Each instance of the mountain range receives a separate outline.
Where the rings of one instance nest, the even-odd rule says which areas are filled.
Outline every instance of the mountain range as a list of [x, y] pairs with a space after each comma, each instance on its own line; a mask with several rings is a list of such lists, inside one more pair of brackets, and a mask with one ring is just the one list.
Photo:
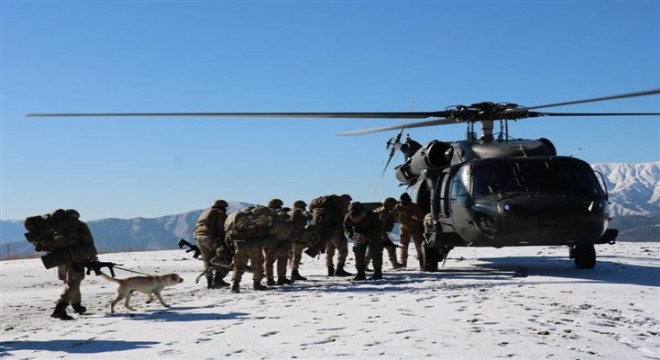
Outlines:
[[[608, 189], [613, 215], [610, 227], [619, 229], [620, 233], [618, 241], [660, 241], [660, 162], [634, 164], [624, 163], [606, 163], [594, 164], [593, 168], [602, 175]], [[178, 239], [183, 238], [193, 242], [193, 228], [203, 209], [183, 213], [153, 218], [142, 218], [124, 219], [110, 218], [87, 222], [94, 236], [97, 249], [102, 252], [164, 250], [176, 248]], [[23, 220], [0, 220], [0, 258], [25, 257], [35, 253], [32, 245], [24, 239]], [[243, 202], [231, 202], [228, 211], [230, 213], [251, 205]]]

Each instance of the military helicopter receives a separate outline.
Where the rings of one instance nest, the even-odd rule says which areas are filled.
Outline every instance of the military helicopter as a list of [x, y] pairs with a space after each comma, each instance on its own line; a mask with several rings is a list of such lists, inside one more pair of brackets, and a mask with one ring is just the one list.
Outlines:
[[[595, 172], [587, 162], [570, 156], [559, 156], [552, 142], [544, 137], [536, 140], [512, 138], [509, 134], [509, 121], [548, 116], [656, 116], [660, 113], [570, 113], [540, 112], [535, 110], [569, 105], [660, 94], [660, 89], [647, 91], [526, 107], [511, 103], [482, 102], [469, 105], [456, 105], [440, 111], [424, 112], [348, 112], [188, 113], [82, 113], [30, 114], [26, 116], [73, 117], [171, 117], [175, 116], [196, 117], [256, 117], [420, 119], [435, 118], [431, 120], [346, 132], [339, 135], [358, 135], [399, 129], [398, 134], [386, 143], [390, 151], [385, 170], [397, 150], [403, 154], [405, 162], [395, 168], [396, 177], [414, 195], [413, 199], [428, 212], [425, 222], [425, 239], [419, 259], [421, 269], [434, 272], [454, 247], [467, 246], [475, 247], [548, 246], [566, 245], [577, 269], [593, 269], [596, 264], [595, 244], [615, 244], [618, 230], [607, 228], [610, 218], [608, 195], [603, 175]], [[467, 124], [466, 139], [452, 142], [434, 140], [424, 146], [409, 137], [402, 143], [401, 138], [404, 129], [459, 123]], [[473, 127], [477, 123], [481, 123], [481, 136], [477, 137]], [[493, 133], [496, 121], [499, 125], [499, 133]]]

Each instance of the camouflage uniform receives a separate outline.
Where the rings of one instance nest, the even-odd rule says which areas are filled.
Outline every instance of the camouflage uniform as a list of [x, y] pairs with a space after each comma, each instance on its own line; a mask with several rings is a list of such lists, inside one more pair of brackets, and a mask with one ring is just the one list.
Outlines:
[[293, 224], [293, 231], [291, 237], [293, 244], [290, 255], [291, 276], [291, 280], [307, 280], [306, 278], [300, 275], [299, 270], [303, 250], [310, 245], [306, 236], [309, 231], [307, 227], [311, 217], [311, 215], [305, 210], [307, 205], [304, 201], [299, 200], [293, 203], [293, 208], [288, 214]]
[[[396, 199], [389, 197], [382, 202], [383, 205], [373, 210], [373, 212], [377, 215], [383, 226], [383, 245], [385, 250], [387, 251], [389, 260], [393, 269], [397, 269], [404, 266], [397, 261], [396, 250], [396, 245], [389, 239], [388, 235], [393, 229], [395, 221], [392, 211], [397, 203]], [[367, 256], [366, 263], [369, 264], [370, 260], [369, 252], [367, 252]]]
[[345, 216], [343, 224], [345, 235], [353, 239], [354, 243], [353, 250], [355, 257], [357, 274], [353, 280], [365, 280], [366, 262], [365, 258], [368, 251], [372, 260], [374, 268], [374, 274], [369, 280], [375, 280], [382, 279], [382, 261], [383, 239], [384, 232], [382, 222], [374, 212], [366, 210], [360, 203], [353, 203], [351, 206], [351, 211]]
[[[264, 254], [264, 270], [268, 286], [290, 284], [294, 282], [286, 278], [287, 265], [290, 251], [294, 242], [290, 239], [278, 242], [275, 246], [266, 246], [263, 248]], [[268, 207], [274, 210], [278, 215], [289, 219], [288, 213], [290, 209], [286, 208], [282, 209], [283, 203], [280, 199], [273, 199], [268, 202]], [[273, 268], [275, 263], [277, 263], [277, 282], [275, 282]]]
[[421, 206], [412, 202], [410, 197], [407, 193], [403, 193], [400, 198], [401, 202], [397, 204], [394, 210], [395, 216], [398, 220], [399, 224], [401, 249], [401, 259], [400, 263], [404, 266], [407, 266], [408, 252], [408, 248], [411, 241], [413, 241], [418, 255], [421, 254], [421, 248], [423, 240], [423, 231], [424, 233], [423, 221], [426, 213]]
[[[66, 307], [72, 305], [75, 313], [82, 314], [86, 311], [86, 307], [81, 305], [81, 298], [80, 285], [85, 276], [85, 268], [83, 264], [77, 263], [72, 263], [68, 264], [62, 264], [57, 267], [58, 278], [64, 282], [64, 289], [60, 296], [54, 311], [51, 316], [63, 320], [72, 320], [73, 318], [66, 313]], [[79, 243], [93, 243], [93, 238], [91, 232], [88, 227], [84, 222], [78, 220], [78, 225], [73, 231]], [[74, 210], [68, 210], [66, 211], [77, 219], [79, 218], [78, 212]], [[89, 260], [96, 260], [95, 256], [94, 258]]]
[[239, 292], [238, 288], [243, 274], [247, 268], [248, 261], [250, 261], [254, 285], [255, 290], [262, 290], [261, 281], [264, 277], [263, 265], [264, 261], [262, 246], [253, 246], [250, 242], [238, 241], [234, 241], [234, 247], [235, 251], [234, 258], [234, 267], [232, 277], [232, 292]]
[[218, 248], [224, 245], [224, 240], [225, 234], [224, 225], [227, 218], [226, 209], [228, 205], [226, 201], [222, 200], [218, 200], [213, 203], [211, 208], [205, 209], [200, 216], [194, 229], [195, 239], [200, 250], [204, 266], [206, 279], [208, 288], [217, 288], [228, 285], [223, 279], [230, 271], [226, 269], [211, 270], [209, 267], [211, 260], [216, 256]]
[[[350, 276], [351, 274], [344, 270], [344, 268], [348, 254], [347, 238], [344, 235], [342, 223], [344, 218], [347, 213], [349, 204], [352, 199], [349, 195], [345, 194], [340, 197], [336, 195], [328, 195], [327, 198], [332, 198], [335, 205], [331, 207], [318, 207], [313, 209], [313, 223], [320, 239], [319, 243], [306, 251], [309, 255], [316, 256], [318, 246], [325, 246], [326, 258], [326, 264], [328, 271], [328, 276]], [[334, 266], [333, 259], [336, 251], [338, 253], [337, 264], [336, 271]], [[341, 207], [337, 208], [340, 202]]]

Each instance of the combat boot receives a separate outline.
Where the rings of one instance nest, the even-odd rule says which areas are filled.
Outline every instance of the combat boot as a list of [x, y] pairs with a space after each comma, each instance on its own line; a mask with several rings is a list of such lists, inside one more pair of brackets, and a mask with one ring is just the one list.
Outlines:
[[355, 281], [361, 281], [366, 280], [366, 276], [364, 271], [359, 270], [357, 274], [353, 279]]
[[328, 271], [328, 276], [333, 276], [335, 275], [335, 271], [334, 266], [331, 265], [327, 267]]
[[304, 281], [308, 279], [304, 277], [299, 274], [298, 270], [292, 270], [291, 275], [291, 280], [299, 280]]
[[233, 281], [231, 289], [231, 293], [236, 293], [234, 294], [240, 293], [239, 281]]
[[344, 270], [343, 265], [338, 265], [338, 266], [335, 272], [335, 276], [342, 276], [340, 277], [347, 276], [351, 276], [352, 274]]
[[267, 278], [267, 280], [266, 285], [269, 286], [275, 286], [276, 284], [275, 280], [273, 279], [275, 278]]
[[223, 274], [219, 272], [216, 272], [214, 275], [213, 281], [212, 288], [217, 288], [228, 287], [230, 284], [224, 281], [223, 278]]
[[269, 288], [268, 287], [261, 284], [260, 281], [256, 281], [256, 279], [253, 284], [253, 289], [257, 291], [269, 290]]
[[71, 305], [73, 306], [74, 312], [81, 315], [85, 313], [87, 310], [87, 308], [79, 303], [75, 303]]
[[278, 277], [277, 284], [278, 285], [287, 285], [292, 284], [295, 282], [292, 280], [290, 280], [284, 277]]
[[68, 307], [68, 304], [64, 303], [58, 303], [55, 308], [52, 314], [51, 313], [51, 317], [56, 318], [62, 320], [73, 320], [74, 318], [70, 316], [66, 313], [66, 307]]
[[373, 272], [375, 273], [368, 279], [371, 280], [381, 280], [383, 278], [382, 275], [382, 271], [377, 269]]
[[404, 265], [395, 261], [393, 262], [392, 263], [392, 269], [394, 270], [406, 267]]

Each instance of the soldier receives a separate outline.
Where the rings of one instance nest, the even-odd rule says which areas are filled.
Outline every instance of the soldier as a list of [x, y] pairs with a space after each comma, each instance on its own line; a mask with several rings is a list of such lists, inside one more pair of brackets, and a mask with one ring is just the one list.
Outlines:
[[[69, 263], [67, 264], [58, 265], [58, 278], [64, 282], [64, 289], [51, 316], [61, 320], [73, 320], [73, 317], [67, 314], [66, 309], [70, 304], [73, 308], [75, 313], [83, 315], [86, 311], [86, 307], [81, 304], [80, 284], [85, 277], [85, 268], [83, 263]], [[80, 216], [77, 210], [70, 209], [65, 212], [78, 223], [65, 235], [72, 237], [77, 237], [78, 243], [89, 243], [93, 244], [93, 238], [91, 232], [86, 224], [78, 219]], [[93, 261], [97, 261], [95, 255], [88, 260]]]
[[215, 257], [218, 249], [224, 246], [225, 231], [224, 228], [227, 217], [226, 210], [229, 204], [224, 200], [216, 200], [211, 207], [204, 210], [201, 214], [194, 229], [194, 235], [198, 246], [201, 252], [202, 259], [204, 264], [205, 274], [207, 281], [207, 288], [214, 289], [224, 287], [230, 285], [222, 279], [229, 273], [229, 269], [221, 269], [213, 270], [210, 266], [211, 259]]
[[[240, 284], [243, 274], [247, 268], [248, 260], [253, 276], [253, 289], [257, 291], [268, 290], [268, 287], [261, 284], [261, 281], [264, 277], [264, 261], [263, 250], [264, 246], [274, 246], [278, 241], [276, 236], [263, 233], [260, 235], [232, 235], [238, 226], [235, 220], [241, 213], [233, 213], [229, 217], [225, 224], [226, 240], [228, 244], [233, 242], [234, 252], [234, 266], [233, 270], [231, 292], [234, 293], [240, 293]], [[262, 212], [256, 215], [255, 210], [259, 209], [264, 207], [257, 207], [255, 208], [248, 208], [242, 211], [250, 224], [245, 225], [254, 229], [256, 223], [262, 224], [258, 226], [269, 226], [269, 217]]]
[[[388, 235], [392, 230], [394, 226], [395, 220], [392, 213], [398, 201], [392, 197], [387, 197], [382, 201], [382, 205], [372, 211], [376, 214], [383, 225], [383, 246], [387, 251], [390, 262], [393, 270], [395, 270], [403, 267], [403, 265], [397, 261], [396, 250], [396, 245], [390, 240]], [[369, 252], [367, 252], [367, 258], [366, 263], [369, 264], [370, 258]]]
[[400, 263], [405, 267], [407, 266], [408, 252], [408, 248], [411, 241], [413, 241], [419, 257], [423, 240], [423, 231], [424, 233], [423, 221], [426, 214], [422, 207], [417, 204], [413, 203], [411, 198], [407, 193], [403, 193], [400, 197], [400, 203], [396, 205], [394, 210], [395, 216], [398, 220], [399, 224], [401, 249], [401, 259]]
[[311, 215], [306, 210], [307, 204], [301, 200], [293, 202], [293, 208], [288, 214], [293, 224], [293, 231], [291, 237], [293, 241], [293, 245], [291, 249], [290, 257], [291, 271], [291, 280], [306, 280], [308, 279], [300, 275], [299, 270], [302, 255], [302, 251], [310, 244], [304, 239], [308, 224], [311, 219]]
[[[264, 246], [264, 269], [267, 280], [266, 285], [270, 286], [291, 284], [295, 281], [286, 278], [287, 265], [290, 251], [293, 243], [291, 239], [288, 239], [283, 241], [279, 241], [275, 246]], [[283, 202], [279, 199], [271, 199], [268, 203], [268, 207], [273, 210], [280, 216], [289, 218], [288, 211], [291, 210], [287, 208], [283, 209]], [[277, 263], [277, 282], [275, 282], [273, 271], [273, 267], [276, 261]]]
[[365, 258], [368, 249], [372, 260], [374, 269], [374, 274], [368, 280], [377, 280], [382, 279], [382, 262], [383, 238], [384, 232], [382, 223], [378, 217], [374, 212], [366, 210], [360, 202], [355, 202], [350, 205], [350, 209], [344, 220], [344, 230], [346, 237], [352, 238], [354, 242], [353, 251], [355, 254], [357, 275], [353, 279], [357, 281], [366, 280], [366, 263]]
[[[313, 257], [317, 255], [319, 251], [325, 247], [326, 257], [326, 264], [328, 271], [328, 276], [352, 276], [344, 268], [348, 252], [347, 241], [344, 235], [342, 223], [348, 211], [348, 207], [352, 199], [347, 193], [340, 196], [336, 195], [327, 195], [312, 200], [311, 205], [313, 212], [313, 221], [320, 240], [315, 246], [309, 248], [305, 253]], [[335, 251], [338, 251], [337, 268], [335, 269], [333, 261]]]

